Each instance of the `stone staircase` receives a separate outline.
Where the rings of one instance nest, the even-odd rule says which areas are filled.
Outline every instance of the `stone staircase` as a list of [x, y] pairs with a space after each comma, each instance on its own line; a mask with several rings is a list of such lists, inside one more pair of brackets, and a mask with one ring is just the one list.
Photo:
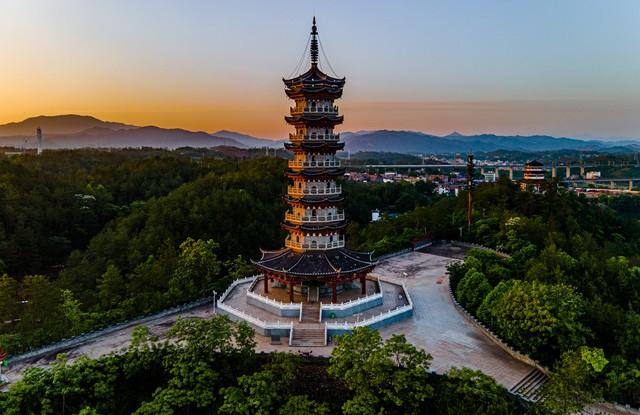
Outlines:
[[318, 323], [319, 321], [320, 303], [302, 303], [302, 323]]
[[510, 389], [510, 392], [529, 402], [538, 402], [541, 398], [541, 387], [547, 382], [548, 378], [544, 373], [537, 369], [534, 369], [526, 375], [526, 376]]
[[304, 347], [309, 347], [326, 346], [325, 331], [325, 326], [317, 323], [315, 324], [303, 324], [295, 325], [293, 329], [293, 334], [291, 344], [291, 346]]

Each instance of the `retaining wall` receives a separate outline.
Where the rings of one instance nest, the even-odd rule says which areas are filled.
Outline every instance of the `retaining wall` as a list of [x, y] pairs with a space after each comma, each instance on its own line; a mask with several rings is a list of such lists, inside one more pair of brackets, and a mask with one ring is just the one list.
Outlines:
[[122, 330], [130, 327], [144, 324], [150, 321], [195, 309], [213, 301], [212, 297], [208, 297], [202, 299], [161, 311], [161, 312], [154, 314], [137, 318], [83, 334], [38, 348], [28, 352], [10, 357], [10, 364], [15, 364], [34, 359], [39, 359], [48, 355], [52, 355], [57, 354], [90, 340]]
[[383, 293], [378, 293], [373, 295], [356, 300], [348, 303], [338, 304], [321, 304], [321, 320], [329, 318], [338, 318], [348, 316], [379, 306], [383, 304]]
[[487, 337], [515, 359], [531, 366], [535, 367], [547, 375], [549, 374], [549, 369], [545, 367], [527, 355], [521, 353], [512, 348], [495, 334], [487, 327], [470, 313], [461, 305], [457, 301], [449, 285], [449, 295], [455, 307], [470, 323], [476, 327]]

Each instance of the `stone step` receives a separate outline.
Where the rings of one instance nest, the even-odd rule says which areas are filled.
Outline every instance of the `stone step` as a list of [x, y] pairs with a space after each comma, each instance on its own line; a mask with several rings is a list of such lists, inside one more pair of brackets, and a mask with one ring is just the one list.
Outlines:
[[316, 327], [313, 328], [309, 327], [298, 327], [293, 328], [292, 346], [306, 346], [310, 347], [315, 346], [325, 346], [325, 333], [324, 328], [320, 328]]
[[302, 308], [302, 322], [319, 322], [319, 317], [320, 307], [319, 303], [303, 303]]
[[509, 390], [511, 392], [530, 402], [536, 402], [541, 399], [541, 389], [548, 379], [544, 373], [537, 369], [534, 369]]

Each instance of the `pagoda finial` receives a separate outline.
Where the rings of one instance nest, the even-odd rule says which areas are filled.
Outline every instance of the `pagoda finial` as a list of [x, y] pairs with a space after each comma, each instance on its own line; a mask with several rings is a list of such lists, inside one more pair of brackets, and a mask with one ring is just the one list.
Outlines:
[[318, 33], [317, 29], [315, 16], [314, 15], [313, 20], [311, 35], [312, 36], [311, 41], [310, 53], [311, 57], [311, 64], [314, 68], [318, 63], [318, 53], [319, 55], [318, 46], [318, 42], [317, 37]]

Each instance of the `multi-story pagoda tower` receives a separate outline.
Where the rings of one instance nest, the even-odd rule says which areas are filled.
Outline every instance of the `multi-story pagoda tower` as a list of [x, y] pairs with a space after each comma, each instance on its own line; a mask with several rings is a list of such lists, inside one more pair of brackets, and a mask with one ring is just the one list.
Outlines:
[[333, 129], [344, 121], [333, 101], [342, 97], [345, 78], [334, 78], [322, 72], [319, 65], [318, 33], [314, 17], [311, 34], [310, 49], [310, 67], [305, 73], [290, 79], [283, 79], [286, 95], [296, 103], [284, 120], [295, 129], [285, 147], [295, 155], [286, 174], [291, 181], [285, 199], [289, 206], [284, 218], [283, 228], [288, 232], [284, 248], [276, 251], [262, 251], [262, 259], [253, 262], [264, 275], [264, 292], [269, 293], [269, 281], [277, 281], [285, 285], [289, 292], [289, 298], [292, 302], [296, 290], [314, 302], [323, 293], [331, 293], [333, 302], [337, 302], [337, 292], [346, 284], [359, 279], [363, 294], [365, 292], [366, 276], [375, 264], [370, 253], [355, 252], [345, 248], [344, 230], [346, 226], [345, 216], [342, 207], [344, 200], [341, 187], [336, 180], [345, 172], [335, 154], [345, 146]]

